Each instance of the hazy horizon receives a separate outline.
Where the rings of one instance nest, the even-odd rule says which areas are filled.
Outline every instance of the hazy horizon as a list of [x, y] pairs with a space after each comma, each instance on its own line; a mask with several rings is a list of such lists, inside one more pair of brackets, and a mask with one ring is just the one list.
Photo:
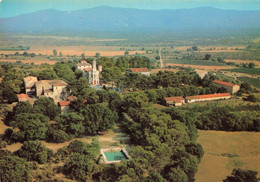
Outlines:
[[71, 11], [83, 9], [88, 9], [103, 6], [107, 6], [119, 8], [131, 8], [147, 10], [151, 10], [172, 9], [170, 10], [179, 9], [190, 9], [202, 7], [209, 7], [221, 9], [238, 10], [248, 11], [249, 10], [260, 10], [260, 1], [256, 0], [245, 0], [247, 1], [239, 0], [226, 0], [228, 1], [220, 0], [181, 0], [144, 0], [126, 0], [122, 1], [116, 0], [102, 0], [98, 1], [90, 0], [74, 0], [73, 2], [68, 0], [36, 0], [0, 0], [0, 18], [4, 18], [18, 16], [18, 15], [25, 14], [47, 9], [54, 9], [62, 11]]

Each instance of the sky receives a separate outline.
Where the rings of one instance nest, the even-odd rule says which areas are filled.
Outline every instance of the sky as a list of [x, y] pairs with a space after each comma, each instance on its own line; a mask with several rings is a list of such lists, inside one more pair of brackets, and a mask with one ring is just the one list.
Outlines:
[[185, 8], [189, 9], [192, 8], [209, 6], [222, 9], [248, 10], [260, 10], [260, 0], [0, 0], [0, 17], [11, 17], [16, 16], [22, 14], [29, 13], [45, 9], [54, 9], [68, 11], [74, 10], [91, 8], [101, 6], [107, 6], [128, 8], [149, 9], [180, 9]]

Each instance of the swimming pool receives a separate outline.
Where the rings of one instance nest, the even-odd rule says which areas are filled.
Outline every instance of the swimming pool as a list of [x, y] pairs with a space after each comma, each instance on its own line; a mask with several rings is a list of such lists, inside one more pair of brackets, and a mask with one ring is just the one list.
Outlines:
[[120, 161], [124, 159], [126, 159], [127, 161], [128, 158], [126, 154], [125, 154], [123, 150], [119, 150], [121, 151], [108, 151], [104, 152], [104, 154], [106, 158], [109, 162], [114, 161]]

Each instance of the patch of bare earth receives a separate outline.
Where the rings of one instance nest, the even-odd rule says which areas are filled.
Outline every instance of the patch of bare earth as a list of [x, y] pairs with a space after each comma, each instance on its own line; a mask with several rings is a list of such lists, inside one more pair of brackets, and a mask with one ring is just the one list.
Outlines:
[[[199, 130], [199, 136], [198, 141], [203, 147], [205, 153], [200, 164], [199, 163], [198, 171], [195, 176], [196, 181], [201, 182], [216, 182], [223, 181], [227, 176], [231, 174], [233, 168], [240, 168], [250, 170], [260, 171], [260, 133], [256, 132], [236, 132], [214, 131], [207, 131]], [[259, 173], [257, 177], [260, 177]]]

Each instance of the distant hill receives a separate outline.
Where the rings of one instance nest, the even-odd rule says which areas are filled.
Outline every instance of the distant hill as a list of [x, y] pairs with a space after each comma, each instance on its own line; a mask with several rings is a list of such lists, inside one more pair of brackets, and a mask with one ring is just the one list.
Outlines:
[[190, 9], [168, 10], [142, 10], [138, 9], [116, 8], [104, 6], [100, 7], [73, 11], [61, 11], [50, 9], [40, 11], [28, 14], [25, 14], [14, 17], [0, 19], [0, 32], [13, 32], [17, 33], [22, 32], [42, 33], [55, 32], [93, 32], [97, 31], [102, 32], [145, 32], [182, 31], [213, 30], [215, 31], [219, 29], [236, 30], [240, 30], [260, 29], [260, 11], [248, 11], [228, 10], [224, 10], [208, 7]]

